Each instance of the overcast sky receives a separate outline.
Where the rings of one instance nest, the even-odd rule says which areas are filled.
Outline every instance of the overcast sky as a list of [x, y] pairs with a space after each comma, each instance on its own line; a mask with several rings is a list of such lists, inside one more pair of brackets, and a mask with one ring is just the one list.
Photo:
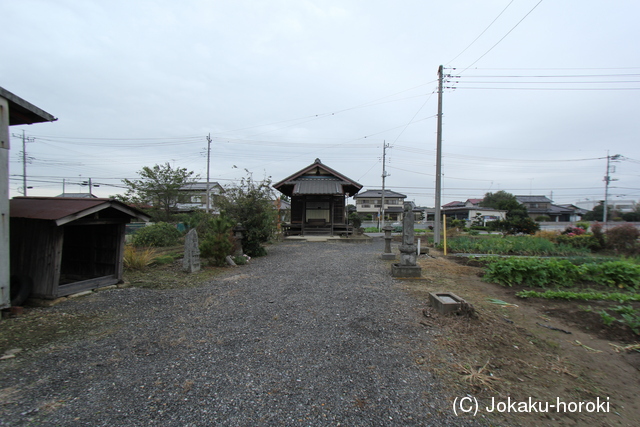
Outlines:
[[211, 134], [211, 180], [227, 186], [250, 172], [256, 178], [271, 177], [275, 183], [318, 159], [369, 189], [381, 188], [383, 143], [388, 142], [386, 186], [423, 206], [434, 206], [435, 182], [438, 66], [442, 64], [448, 77], [443, 96], [443, 204], [501, 190], [516, 194], [544, 194], [560, 204], [603, 199], [607, 155], [622, 154], [622, 160], [612, 163], [611, 200], [640, 199], [640, 33], [638, 1], [566, 0], [401, 1], [197, 0], [0, 0], [1, 31], [0, 86], [59, 118], [57, 122], [13, 127], [10, 169], [11, 196], [22, 195], [22, 130], [28, 138], [28, 195], [59, 195], [66, 180], [66, 192], [88, 192], [79, 183], [90, 178], [101, 186], [93, 191], [102, 198], [122, 191], [122, 178], [136, 178], [141, 167], [167, 163], [193, 171], [206, 180], [206, 135]]

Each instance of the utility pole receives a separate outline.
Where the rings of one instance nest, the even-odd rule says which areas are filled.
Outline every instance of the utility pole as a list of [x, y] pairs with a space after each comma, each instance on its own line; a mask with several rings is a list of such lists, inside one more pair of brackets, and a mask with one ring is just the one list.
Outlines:
[[27, 181], [27, 168], [26, 168], [28, 157], [27, 159], [26, 142], [33, 142], [34, 138], [31, 137], [27, 138], [23, 129], [22, 131], [22, 135], [16, 134], [12, 134], [13, 137], [21, 137], [22, 139], [23, 150], [22, 151], [23, 175], [23, 196], [27, 197], [27, 188], [28, 190]]
[[210, 159], [211, 143], [210, 132], [206, 138], [208, 143], [207, 154], [207, 181], [206, 200], [207, 198], [206, 211], [208, 213], [210, 213], [211, 204], [210, 203]]
[[436, 165], [435, 206], [434, 231], [434, 244], [439, 244], [441, 239], [441, 188], [441, 179], [442, 137], [442, 106], [443, 84], [443, 65], [440, 65], [438, 69], [438, 102], [437, 125]]
[[101, 185], [97, 184], [93, 184], [92, 182], [92, 178], [88, 178], [88, 181], [85, 181], [80, 184], [83, 186], [88, 185], [89, 189], [89, 194], [92, 198], [93, 195], [92, 192], [92, 188], [94, 187], [98, 187]]
[[381, 208], [381, 222], [379, 227], [380, 231], [385, 225], [385, 179], [387, 175], [386, 168], [386, 149], [390, 145], [383, 141], [383, 160], [382, 181], [382, 185]]
[[611, 170], [610, 161], [616, 161], [620, 159], [621, 155], [617, 154], [612, 156], [609, 155], [609, 151], [607, 151], [607, 161], [606, 172], [605, 176], [603, 180], [605, 183], [605, 198], [603, 210], [603, 223], [606, 225], [608, 218], [607, 219], [608, 205], [608, 189], [610, 181], [615, 181], [618, 179], [611, 179], [610, 174], [612, 172], [615, 172], [615, 166], [613, 170]]

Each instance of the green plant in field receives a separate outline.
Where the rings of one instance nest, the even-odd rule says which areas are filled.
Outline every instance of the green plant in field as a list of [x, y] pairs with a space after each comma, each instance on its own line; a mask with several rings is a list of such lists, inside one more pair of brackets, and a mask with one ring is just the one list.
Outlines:
[[532, 258], [504, 258], [497, 259], [487, 265], [484, 270], [484, 280], [510, 286], [514, 284], [523, 284], [532, 286], [543, 287], [553, 284], [562, 286], [566, 286], [574, 283], [578, 276], [578, 267], [567, 260]]
[[609, 261], [601, 263], [585, 263], [580, 266], [581, 274], [584, 281], [589, 281], [608, 286], [617, 286], [621, 288], [629, 287], [634, 288], [640, 286], [640, 265], [635, 264], [628, 261]]
[[164, 222], [160, 222], [155, 224], [147, 226], [138, 230], [134, 235], [132, 239], [132, 245], [139, 247], [150, 247], [148, 246], [158, 247], [173, 246], [177, 244], [181, 235], [175, 226]]
[[603, 323], [607, 326], [609, 326], [615, 321], [627, 326], [637, 335], [640, 335], [640, 314], [631, 306], [618, 306], [612, 309], [621, 315], [621, 319], [618, 319], [608, 313], [604, 309], [599, 312], [601, 316]]
[[366, 227], [364, 231], [368, 233], [375, 233], [380, 232], [379, 228], [375, 227]]
[[619, 305], [615, 307], [612, 310], [619, 314], [633, 314], [636, 310], [630, 305], [625, 306]]
[[599, 313], [601, 317], [602, 321], [604, 325], [609, 326], [615, 321], [616, 321], [616, 318], [608, 313], [604, 310], [601, 310]]
[[137, 270], [142, 270], [154, 262], [157, 253], [155, 249], [150, 247], [144, 248], [138, 248], [131, 245], [126, 245], [124, 251], [123, 264], [126, 269]]
[[616, 301], [622, 303], [633, 301], [640, 301], [640, 294], [631, 294], [615, 292], [611, 293], [595, 292], [577, 292], [561, 290], [547, 290], [543, 292], [531, 290], [516, 292], [516, 296], [523, 298], [532, 298], [555, 299], [574, 300], [597, 301]]
[[627, 325], [636, 335], [640, 335], [640, 316], [636, 311], [632, 313], [623, 313], [620, 322]]
[[491, 261], [484, 269], [484, 280], [510, 286], [517, 283], [531, 286], [544, 287], [551, 285], [568, 286], [581, 282], [592, 282], [607, 286], [616, 286], [622, 288], [629, 287], [634, 288], [640, 285], [640, 266], [626, 261], [611, 261], [599, 263], [585, 263], [577, 266], [567, 259], [542, 258], [502, 258]]

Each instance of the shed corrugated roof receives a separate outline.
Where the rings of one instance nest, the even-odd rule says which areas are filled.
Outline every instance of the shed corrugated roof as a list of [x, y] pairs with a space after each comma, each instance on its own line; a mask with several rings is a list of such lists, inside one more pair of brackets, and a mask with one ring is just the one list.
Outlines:
[[10, 200], [10, 217], [15, 218], [23, 218], [55, 221], [59, 225], [75, 220], [107, 208], [114, 208], [127, 214], [145, 221], [149, 220], [148, 216], [142, 212], [114, 199], [96, 198], [91, 199], [83, 198], [39, 197], [17, 197]]

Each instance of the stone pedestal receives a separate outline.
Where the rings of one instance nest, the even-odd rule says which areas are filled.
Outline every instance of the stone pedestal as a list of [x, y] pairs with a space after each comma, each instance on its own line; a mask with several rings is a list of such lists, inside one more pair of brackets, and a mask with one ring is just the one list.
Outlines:
[[381, 255], [381, 258], [387, 260], [395, 260], [396, 256], [391, 250], [391, 239], [392, 241], [391, 231], [394, 229], [388, 225], [382, 228], [384, 232], [385, 246], [384, 251]]

